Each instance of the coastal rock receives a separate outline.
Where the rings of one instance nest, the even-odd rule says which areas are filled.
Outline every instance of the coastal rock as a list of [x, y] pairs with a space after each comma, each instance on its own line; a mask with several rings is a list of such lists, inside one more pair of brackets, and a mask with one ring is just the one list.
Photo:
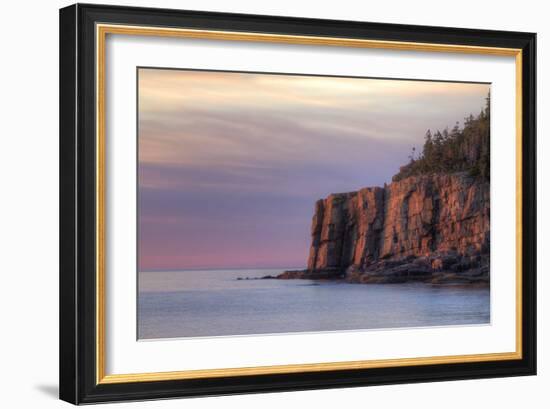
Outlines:
[[[294, 270], [286, 271], [276, 277], [276, 278], [281, 279], [304, 279], [327, 280], [340, 279], [345, 277], [339, 269], [322, 269], [320, 270]], [[274, 278], [269, 276], [264, 278]]]
[[312, 223], [312, 240], [308, 262], [308, 270], [316, 270], [331, 268], [344, 269], [350, 265], [363, 264], [378, 258], [379, 242], [384, 220], [384, 189], [377, 187], [372, 188], [366, 188], [356, 192], [333, 194], [326, 199], [317, 201]]
[[450, 279], [457, 281], [488, 281], [489, 269], [490, 211], [490, 192], [489, 183], [470, 176], [464, 173], [412, 176], [381, 187], [364, 188], [356, 192], [332, 194], [316, 203], [311, 228], [311, 242], [307, 270], [284, 273], [277, 278], [336, 278], [344, 276], [349, 282], [374, 283], [400, 282], [416, 280], [440, 282]]

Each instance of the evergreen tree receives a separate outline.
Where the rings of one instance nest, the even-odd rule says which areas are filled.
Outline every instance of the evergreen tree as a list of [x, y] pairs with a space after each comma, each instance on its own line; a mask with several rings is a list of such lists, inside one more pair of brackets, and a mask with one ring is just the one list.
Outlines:
[[410, 161], [407, 165], [401, 167], [399, 172], [392, 179], [397, 181], [410, 176], [435, 173], [446, 173], [466, 171], [471, 175], [488, 181], [490, 177], [490, 93], [486, 99], [486, 105], [476, 117], [471, 114], [465, 119], [462, 129], [457, 121], [451, 131], [446, 128], [442, 133], [438, 130], [433, 133], [429, 130], [426, 132], [422, 152], [415, 157], [415, 147], [409, 157]]

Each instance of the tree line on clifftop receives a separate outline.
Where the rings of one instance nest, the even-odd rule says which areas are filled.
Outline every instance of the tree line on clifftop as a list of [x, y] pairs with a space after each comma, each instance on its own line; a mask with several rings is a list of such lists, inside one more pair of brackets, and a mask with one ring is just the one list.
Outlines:
[[447, 128], [441, 132], [438, 130], [433, 133], [429, 130], [427, 131], [422, 152], [415, 158], [415, 148], [412, 149], [409, 163], [401, 167], [398, 173], [392, 177], [392, 181], [399, 181], [407, 177], [435, 173], [451, 173], [465, 171], [472, 176], [489, 182], [490, 177], [490, 95], [487, 95], [485, 108], [475, 117], [471, 114], [465, 119], [462, 129], [457, 122], [450, 132]]

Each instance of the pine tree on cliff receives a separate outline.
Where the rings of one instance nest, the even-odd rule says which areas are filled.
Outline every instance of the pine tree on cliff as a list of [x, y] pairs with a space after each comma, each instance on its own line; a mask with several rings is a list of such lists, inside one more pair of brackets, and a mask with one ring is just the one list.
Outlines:
[[460, 128], [458, 121], [450, 132], [446, 128], [442, 132], [438, 130], [432, 133], [429, 129], [426, 133], [422, 151], [417, 158], [410, 156], [408, 164], [400, 168], [399, 172], [393, 177], [392, 181], [398, 181], [410, 176], [438, 173], [468, 172], [470, 175], [486, 181], [490, 180], [490, 93], [486, 99], [486, 106], [475, 118], [472, 114], [464, 120], [464, 126]]

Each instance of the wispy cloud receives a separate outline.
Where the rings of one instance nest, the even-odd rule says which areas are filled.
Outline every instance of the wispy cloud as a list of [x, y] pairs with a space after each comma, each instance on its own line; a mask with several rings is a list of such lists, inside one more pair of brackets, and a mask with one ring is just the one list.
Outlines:
[[[482, 107], [490, 85], [415, 81], [190, 71], [183, 70], [141, 69], [139, 73], [139, 174], [140, 196], [140, 259], [143, 268], [152, 268], [161, 264], [179, 268], [197, 265], [197, 254], [201, 254], [217, 266], [227, 266], [252, 254], [262, 254], [262, 266], [271, 263], [283, 265], [288, 261], [306, 257], [310, 216], [314, 201], [332, 192], [352, 190], [389, 181], [391, 177], [406, 160], [413, 145], [420, 149], [426, 129], [450, 127], [471, 113], [477, 113]], [[219, 251], [219, 246], [232, 248], [239, 255], [232, 257]], [[280, 240], [285, 240], [286, 253], [268, 251], [281, 246]], [[255, 264], [251, 257], [247, 265]]]

